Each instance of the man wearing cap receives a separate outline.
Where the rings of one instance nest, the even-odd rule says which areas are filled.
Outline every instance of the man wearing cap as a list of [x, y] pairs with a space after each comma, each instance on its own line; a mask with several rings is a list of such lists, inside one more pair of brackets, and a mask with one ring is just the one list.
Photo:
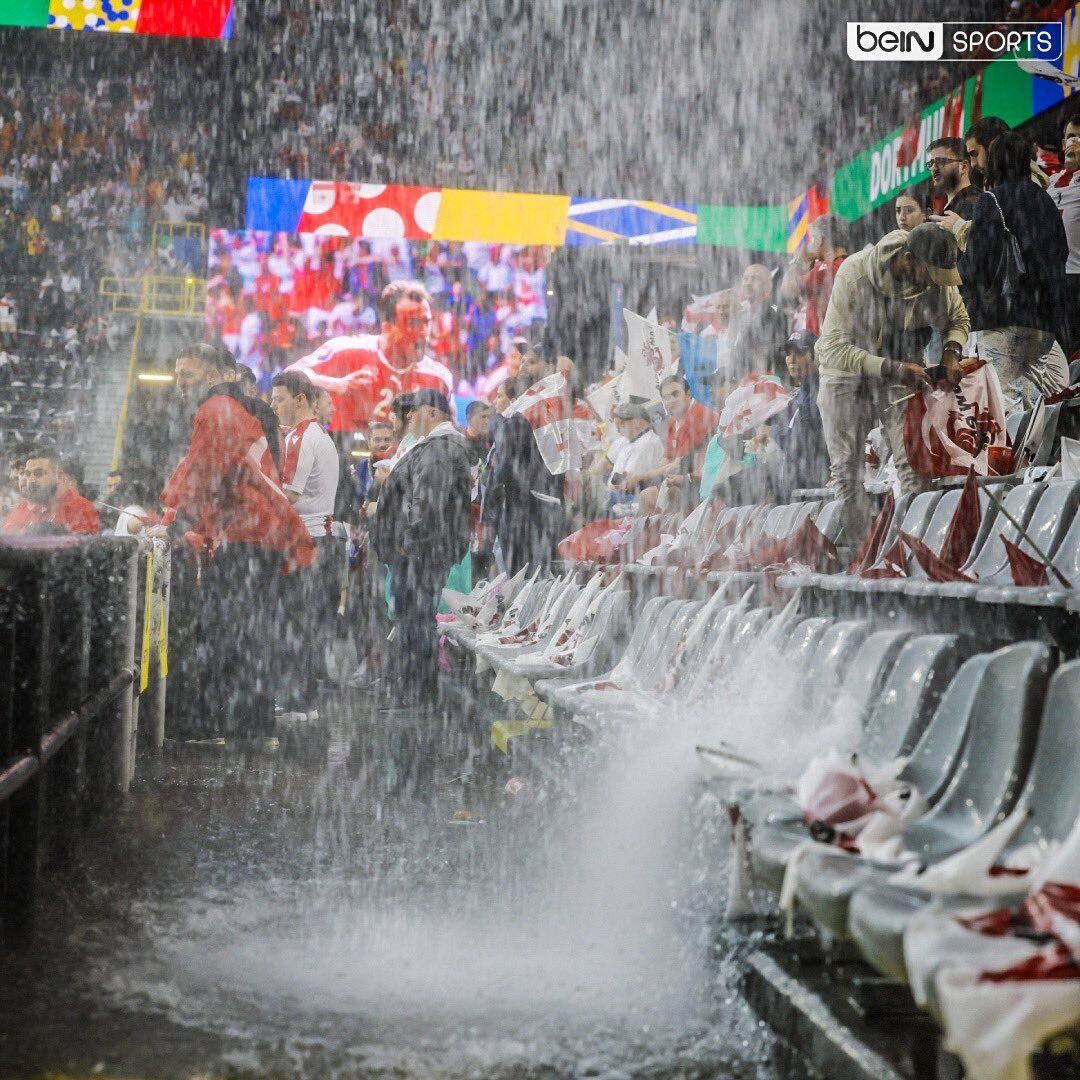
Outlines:
[[615, 410], [614, 415], [618, 436], [607, 456], [612, 466], [609, 483], [614, 489], [628, 476], [650, 471], [661, 464], [664, 454], [664, 445], [652, 426], [647, 412], [642, 405], [622, 402]]
[[943, 339], [942, 365], [949, 385], [957, 386], [963, 374], [960, 364], [971, 323], [959, 293], [958, 248], [952, 234], [928, 222], [908, 232], [896, 230], [844, 261], [839, 267], [816, 351], [820, 373], [818, 401], [830, 462], [831, 480], [844, 504], [844, 544], [858, 544], [869, 527], [873, 508], [862, 483], [864, 444], [868, 430], [880, 421], [895, 459], [903, 493], [921, 491], [921, 482], [908, 463], [902, 434], [906, 399], [931, 385], [921, 357], [934, 329]]
[[401, 655], [395, 667], [395, 696], [408, 703], [432, 699], [436, 686], [438, 644], [436, 616], [442, 588], [453, 565], [464, 557], [469, 547], [471, 516], [471, 472], [464, 438], [451, 421], [451, 408], [447, 396], [432, 389], [419, 389], [411, 395], [409, 424], [417, 439], [397, 457], [381, 491], [372, 531], [372, 540], [377, 556], [391, 568], [393, 605]]

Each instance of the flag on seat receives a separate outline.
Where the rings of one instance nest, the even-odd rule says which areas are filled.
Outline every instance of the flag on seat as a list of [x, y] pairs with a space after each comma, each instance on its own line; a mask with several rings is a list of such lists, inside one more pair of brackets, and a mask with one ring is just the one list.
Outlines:
[[976, 579], [951, 566], [936, 554], [921, 539], [901, 530], [899, 536], [911, 552], [930, 581], [938, 583], [974, 583]]
[[859, 576], [868, 580], [903, 578], [907, 577], [907, 558], [902, 540], [898, 538], [893, 543], [879, 558], [876, 562], [866, 567], [859, 572]]
[[845, 572], [850, 575], [861, 575], [863, 570], [873, 566], [879, 559], [882, 547], [895, 511], [895, 498], [891, 487], [885, 494], [881, 508], [870, 529]]
[[970, 467], [961, 496], [949, 525], [940, 553], [941, 560], [958, 571], [969, 558], [981, 525], [982, 515], [974, 467]]

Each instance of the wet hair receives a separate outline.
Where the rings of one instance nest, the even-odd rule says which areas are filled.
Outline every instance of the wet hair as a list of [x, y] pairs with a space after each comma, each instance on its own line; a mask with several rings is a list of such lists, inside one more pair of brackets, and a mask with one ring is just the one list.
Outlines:
[[824, 214], [811, 222], [809, 229], [822, 238], [827, 245], [833, 248], [847, 249], [849, 245], [849, 229], [846, 221], [835, 214]]
[[930, 204], [925, 194], [920, 193], [918, 189], [914, 187], [907, 187], [897, 192], [893, 199], [894, 202], [902, 197], [908, 198], [915, 202], [925, 213], [930, 210]]
[[691, 391], [690, 383], [683, 375], [673, 374], [663, 379], [660, 385], [661, 394], [669, 386], [674, 383], [679, 385], [688, 395]]
[[1061, 139], [1063, 143], [1066, 129], [1071, 125], [1080, 126], [1080, 109], [1066, 116], [1062, 124], [1061, 131]]
[[241, 382], [249, 392], [257, 392], [257, 379], [252, 369], [245, 364], [237, 362], [237, 371]]
[[507, 378], [501, 385], [503, 391], [511, 402], [515, 400], [527, 389], [530, 384], [519, 375], [514, 375]]
[[65, 468], [62, 456], [56, 446], [45, 443], [39, 443], [26, 450], [22, 457], [23, 468], [31, 460], [47, 460], [52, 462], [60, 469]]
[[390, 409], [403, 425], [407, 421], [408, 417], [414, 406], [413, 397], [412, 393], [404, 393], [394, 398], [390, 404]]
[[997, 137], [989, 148], [987, 172], [989, 182], [992, 186], [1005, 182], [1027, 179], [1031, 176], [1031, 163], [1034, 158], [1033, 146], [1030, 138], [1018, 132], [1008, 131]]
[[477, 399], [470, 402], [465, 409], [465, 414], [466, 422], [468, 423], [477, 410], [481, 408], [490, 408], [489, 403], [480, 399]]
[[964, 140], [971, 139], [987, 150], [999, 135], [1010, 130], [1009, 126], [1002, 118], [995, 116], [987, 116], [974, 122], [965, 133]]
[[307, 400], [309, 406], [313, 407], [317, 396], [317, 392], [315, 387], [306, 375], [298, 371], [287, 371], [276, 374], [271, 381], [271, 387], [284, 387], [293, 396], [304, 396]]
[[944, 137], [931, 142], [927, 148], [928, 152], [939, 148], [947, 150], [956, 157], [966, 162], [968, 161], [966, 146], [964, 140], [956, 137]]
[[377, 429], [385, 430], [393, 432], [393, 426], [389, 421], [381, 420], [372, 420], [368, 425], [368, 431], [370, 432]]
[[403, 299], [419, 302], [427, 301], [430, 305], [431, 299], [424, 285], [417, 281], [406, 281], [400, 280], [390, 282], [382, 291], [379, 297], [377, 308], [379, 317], [382, 322], [394, 322], [397, 303]]
[[199, 342], [186, 347], [177, 354], [177, 359], [188, 358], [199, 360], [203, 365], [211, 368], [221, 375], [233, 374], [236, 370], [236, 363], [231, 355], [225, 347], [207, 342]]

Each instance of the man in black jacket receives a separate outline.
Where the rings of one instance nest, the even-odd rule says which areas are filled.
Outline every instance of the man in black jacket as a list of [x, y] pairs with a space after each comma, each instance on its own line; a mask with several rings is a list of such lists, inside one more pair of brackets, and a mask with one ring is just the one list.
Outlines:
[[[484, 523], [499, 541], [503, 567], [512, 574], [525, 566], [549, 566], [556, 553], [556, 545], [568, 532], [563, 501], [563, 477], [550, 473], [539, 450], [531, 427], [523, 415], [516, 413], [504, 419], [494, 428], [489, 470], [484, 501]], [[555, 367], [537, 350], [530, 347], [522, 360], [517, 381], [522, 389], [527, 389], [555, 372]]]
[[449, 571], [468, 551], [471, 513], [471, 473], [464, 438], [451, 422], [448, 397], [429, 388], [414, 391], [410, 419], [418, 441], [401, 454], [381, 489], [372, 537], [376, 553], [390, 568], [395, 621], [399, 638], [400, 660], [396, 668], [396, 697], [404, 702], [432, 698], [436, 685], [438, 641], [435, 615]]

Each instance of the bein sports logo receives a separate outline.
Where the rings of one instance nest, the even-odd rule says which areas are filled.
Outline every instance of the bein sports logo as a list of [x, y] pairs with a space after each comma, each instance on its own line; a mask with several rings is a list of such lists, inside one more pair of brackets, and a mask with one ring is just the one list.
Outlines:
[[1010, 60], [1017, 56], [1053, 62], [1061, 59], [1063, 52], [1063, 25], [1059, 22], [1019, 22], [1006, 24], [962, 22], [847, 22], [847, 56], [856, 61], [977, 61]]

